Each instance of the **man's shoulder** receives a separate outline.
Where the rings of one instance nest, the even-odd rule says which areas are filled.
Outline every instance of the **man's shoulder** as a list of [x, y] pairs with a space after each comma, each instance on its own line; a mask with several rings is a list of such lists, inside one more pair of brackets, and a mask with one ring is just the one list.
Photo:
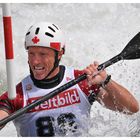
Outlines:
[[84, 71], [82, 70], [74, 69], [74, 74], [75, 78], [79, 77], [80, 75], [84, 74]]
[[[29, 75], [27, 76], [21, 81], [17, 84], [16, 85], [16, 94], [18, 95], [22, 95], [23, 94], [22, 81], [27, 80], [30, 76]], [[8, 98], [8, 92], [6, 91], [2, 93], [0, 97], [3, 98]]]
[[23, 100], [23, 94], [22, 83], [21, 82], [17, 84], [16, 87], [16, 98], [12, 100], [11, 101], [8, 97], [8, 92], [7, 91], [3, 93], [0, 97], [0, 108], [3, 109], [7, 110], [7, 112], [12, 113], [17, 110], [21, 108], [22, 108]]
[[32, 79], [31, 78], [30, 75], [28, 75], [22, 79], [21, 82], [28, 80]]

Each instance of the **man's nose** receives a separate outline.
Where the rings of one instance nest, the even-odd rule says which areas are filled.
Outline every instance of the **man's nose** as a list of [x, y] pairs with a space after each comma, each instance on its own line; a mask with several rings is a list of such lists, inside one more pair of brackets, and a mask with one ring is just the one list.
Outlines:
[[36, 55], [35, 55], [33, 59], [33, 63], [36, 64], [37, 64], [41, 63], [41, 59], [40, 56]]

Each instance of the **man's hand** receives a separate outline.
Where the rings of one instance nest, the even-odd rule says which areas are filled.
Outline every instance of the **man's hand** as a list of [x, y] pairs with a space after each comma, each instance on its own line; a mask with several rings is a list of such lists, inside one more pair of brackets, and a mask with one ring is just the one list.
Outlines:
[[[100, 64], [96, 61], [95, 60], [93, 64], [91, 64], [84, 69], [84, 71], [87, 75], [88, 84], [90, 85], [99, 84], [100, 84], [105, 81], [105, 80], [107, 76], [107, 74], [105, 70], [103, 70], [99, 72], [97, 69], [99, 65]], [[97, 76], [94, 76], [95, 75]]]

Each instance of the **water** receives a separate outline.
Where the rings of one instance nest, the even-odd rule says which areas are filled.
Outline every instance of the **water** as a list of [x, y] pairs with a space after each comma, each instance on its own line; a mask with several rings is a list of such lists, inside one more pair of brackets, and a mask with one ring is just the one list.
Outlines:
[[[122, 4], [124, 3], [116, 4], [102, 4], [84, 4], [52, 4], [12, 4], [13, 38], [14, 38], [15, 62], [16, 84], [29, 73], [27, 62], [27, 55], [24, 49], [24, 36], [29, 26], [36, 22], [41, 21], [51, 21], [57, 24], [65, 31], [66, 41], [66, 55], [62, 58], [62, 63], [68, 66], [72, 66], [76, 68], [82, 69], [95, 60], [97, 60], [101, 63], [109, 59], [119, 53], [133, 36], [140, 31], [140, 4]], [[89, 134], [89, 136], [140, 136], [140, 112], [132, 116], [123, 115], [106, 109], [97, 103], [92, 106], [91, 119], [91, 124]], [[140, 76], [138, 72], [140, 68], [140, 60], [134, 60], [132, 61], [122, 61], [115, 64], [107, 69], [108, 73], [112, 75], [112, 78], [129, 89], [134, 95], [140, 103]], [[0, 94], [7, 89], [6, 83], [5, 60], [4, 50], [2, 22], [0, 22], [0, 80]], [[16, 136], [15, 128], [11, 122], [0, 132], [0, 136]], [[0, 16], [2, 20], [2, 13], [0, 10]]]

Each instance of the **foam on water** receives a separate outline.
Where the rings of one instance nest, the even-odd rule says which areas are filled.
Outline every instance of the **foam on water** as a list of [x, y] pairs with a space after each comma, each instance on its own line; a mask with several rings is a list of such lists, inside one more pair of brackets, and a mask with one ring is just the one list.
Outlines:
[[[27, 61], [27, 55], [24, 49], [24, 36], [29, 26], [36, 22], [41, 21], [51, 21], [57, 24], [65, 31], [66, 41], [66, 55], [62, 58], [62, 63], [68, 66], [73, 66], [73, 67], [82, 69], [83, 68], [95, 60], [97, 60], [101, 63], [109, 59], [119, 53], [133, 36], [140, 31], [140, 4], [96, 4], [77, 4], [12, 4], [13, 37], [14, 38], [15, 62], [16, 84], [24, 77], [29, 73]], [[97, 103], [94, 103], [91, 113], [91, 125], [90, 127], [89, 136], [140, 136], [140, 112], [132, 116], [129, 116], [117, 113], [111, 111], [106, 109]], [[140, 66], [140, 60], [136, 60], [132, 61], [128, 61], [120, 62], [106, 69], [112, 76], [112, 78], [129, 89], [140, 102], [140, 76], [139, 72]], [[4, 48], [3, 37], [2, 22], [0, 22], [0, 63], [0, 94], [7, 88], [6, 84], [6, 80]], [[16, 136], [16, 132], [15, 128], [11, 122], [0, 132], [0, 136]], [[2, 20], [2, 12], [0, 12], [0, 16]], [[82, 134], [86, 136], [88, 134]]]

